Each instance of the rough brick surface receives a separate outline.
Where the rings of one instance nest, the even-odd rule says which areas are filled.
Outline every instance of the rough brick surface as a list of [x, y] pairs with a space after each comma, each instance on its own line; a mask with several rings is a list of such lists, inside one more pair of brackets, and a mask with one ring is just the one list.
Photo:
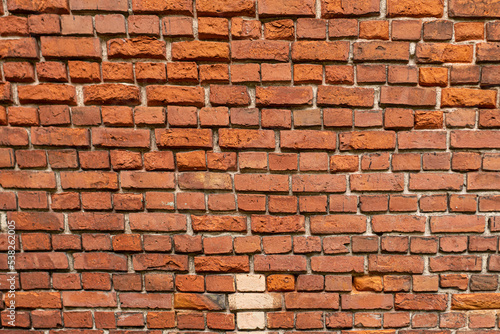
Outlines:
[[[0, 23], [0, 334], [182, 334], [213, 333], [462, 334], [499, 334], [500, 210], [500, 0], [1, 0]], [[15, 322], [8, 306], [15, 301]]]

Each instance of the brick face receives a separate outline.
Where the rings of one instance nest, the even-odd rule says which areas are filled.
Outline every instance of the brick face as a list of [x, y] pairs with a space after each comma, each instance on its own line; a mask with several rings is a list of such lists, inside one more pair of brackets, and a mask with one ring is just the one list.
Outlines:
[[[497, 333], [498, 328], [500, 253], [499, 243], [500, 221], [500, 110], [498, 88], [500, 81], [500, 1], [491, 0], [1, 0], [0, 15], [0, 259], [1, 334], [49, 333], [102, 334], [259, 332], [264, 333], [355, 333], [362, 334]], [[9, 271], [14, 271], [16, 322], [14, 328], [9, 323]], [[12, 247], [16, 253], [14, 267], [8, 267]], [[15, 221], [14, 238], [5, 228]]]

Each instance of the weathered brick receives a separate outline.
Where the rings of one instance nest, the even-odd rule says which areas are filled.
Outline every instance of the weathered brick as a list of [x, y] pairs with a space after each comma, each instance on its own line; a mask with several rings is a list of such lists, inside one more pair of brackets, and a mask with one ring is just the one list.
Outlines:
[[156, 144], [160, 147], [165, 147], [180, 148], [184, 147], [199, 148], [212, 148], [212, 130], [208, 129], [174, 129], [162, 130], [158, 129], [155, 130]]
[[409, 273], [422, 273], [424, 269], [424, 263], [423, 258], [419, 256], [409, 255], [369, 255], [369, 272], [377, 272], [384, 273], [388, 272]]
[[188, 266], [188, 259], [186, 255], [169, 255], [163, 254], [150, 253], [146, 254], [140, 254], [134, 255], [132, 261], [134, 269], [138, 271], [155, 270], [180, 271], [186, 271]]
[[444, 5], [442, 1], [438, 0], [426, 0], [422, 1], [408, 0], [398, 1], [400, 0], [389, 0], [387, 6], [387, 13], [389, 17], [405, 16], [416, 17], [440, 17], [443, 15]]
[[207, 256], [203, 257], [195, 257], [194, 262], [197, 272], [231, 272], [236, 273], [245, 272], [249, 272], [249, 260], [247, 256]]
[[162, 106], [166, 104], [177, 105], [191, 105], [200, 107], [204, 105], [204, 91], [202, 87], [193, 87], [171, 86], [163, 86], [149, 85], [146, 90], [147, 94], [148, 105], [153, 106]]
[[496, 309], [500, 303], [499, 294], [495, 293], [473, 293], [469, 294], [452, 294], [451, 299], [451, 309], [464, 310], [490, 309]]
[[135, 129], [121, 129], [117, 128], [113, 129], [107, 128], [96, 128], [92, 130], [92, 137], [93, 145], [97, 147], [133, 147], [150, 148], [150, 141], [149, 130]]
[[68, 223], [71, 230], [106, 231], [123, 231], [125, 222], [123, 215], [117, 214], [97, 213], [89, 212], [84, 213], [73, 213], [68, 215]]
[[429, 263], [429, 267], [431, 272], [456, 271], [481, 271], [482, 261], [481, 257], [470, 255], [471, 256], [449, 255], [447, 256], [440, 256], [431, 258]]
[[331, 42], [321, 41], [323, 42], [315, 41], [299, 41], [292, 44], [292, 60], [299, 62], [322, 61], [337, 61], [344, 62], [348, 60], [349, 54], [349, 43], [344, 41], [335, 41]]
[[256, 174], [237, 174], [234, 178], [234, 186], [237, 191], [249, 191], [279, 192], [289, 191], [289, 179], [287, 175], [278, 175]]
[[312, 105], [313, 93], [311, 87], [284, 87], [272, 86], [270, 87], [256, 87], [256, 104], [264, 106], [273, 106], [296, 105]]
[[31, 58], [35, 59], [39, 57], [38, 48], [35, 38], [23, 38], [19, 39], [5, 39], [0, 42], [0, 59], [9, 58]]
[[399, 215], [401, 216], [385, 215], [376, 215], [378, 216], [373, 216], [371, 222], [373, 231], [376, 233], [385, 232], [401, 232], [405, 233], [412, 232], [425, 232], [426, 218], [418, 216], [407, 216]]
[[49, 58], [84, 58], [97, 59], [101, 58], [101, 51], [99, 39], [90, 37], [61, 37], [43, 36], [40, 38], [41, 42], [41, 52], [44, 57]]
[[340, 146], [340, 150], [384, 150], [391, 149], [395, 148], [396, 143], [395, 142], [396, 138], [394, 132], [390, 131], [378, 132], [380, 131], [365, 131], [363, 132], [359, 131], [357, 132], [346, 132], [339, 135]]
[[244, 106], [250, 104], [250, 98], [246, 87], [234, 85], [230, 86], [214, 85], [210, 85], [210, 96], [209, 98], [212, 105]]
[[378, 294], [366, 293], [368, 294], [346, 295], [342, 295], [342, 308], [347, 310], [352, 309], [392, 309], [394, 303], [392, 295], [386, 294]]
[[69, 268], [69, 264], [68, 259], [66, 254], [61, 252], [25, 252], [16, 256], [16, 261], [15, 268], [18, 270], [59, 270], [57, 269], [66, 270]]
[[289, 44], [281, 41], [256, 40], [254, 41], [239, 40], [231, 42], [231, 58], [237, 60], [267, 60], [284, 62], [289, 60]]
[[499, 4], [492, 0], [488, 0], [482, 1], [472, 6], [465, 0], [451, 0], [449, 6], [449, 13], [451, 17], [490, 17], [495, 18], [500, 16], [498, 12], [500, 9]]
[[21, 230], [34, 231], [38, 230], [49, 231], [62, 231], [64, 223], [63, 218], [60, 213], [38, 212], [8, 212], [7, 217], [8, 221], [12, 220], [16, 222], [16, 229]]
[[125, 85], [121, 84], [102, 84], [96, 85], [85, 86], [83, 92], [84, 96], [84, 100], [86, 104], [130, 104], [136, 105], [140, 103], [139, 89], [134, 86]]
[[117, 297], [115, 292], [88, 291], [63, 291], [62, 294], [62, 304], [66, 307], [117, 307]]
[[24, 86], [18, 87], [18, 94], [20, 102], [24, 104], [36, 103], [45, 104], [65, 104], [76, 105], [76, 92], [74, 87], [69, 85], [43, 83], [38, 85], [28, 86]]
[[305, 220], [303, 216], [289, 216], [277, 217], [261, 215], [252, 215], [251, 220], [251, 226], [252, 232], [257, 233], [290, 233], [305, 232]]
[[458, 45], [442, 43], [418, 43], [416, 50], [416, 59], [418, 63], [446, 63], [450, 62], [455, 63], [468, 63], [472, 61], [473, 55], [473, 49], [471, 45]]
[[154, 13], [169, 14], [192, 15], [193, 9], [193, 5], [191, 1], [185, 0], [156, 0], [152, 1], [142, 0], [133, 0], [132, 3], [132, 10], [136, 13]]
[[461, 88], [446, 88], [448, 89], [443, 89], [441, 97], [441, 105], [444, 107], [473, 107], [471, 106], [486, 108], [494, 108], [496, 105], [496, 99], [497, 95], [496, 91], [492, 90], [484, 90]]
[[381, 95], [380, 102], [381, 104], [394, 105], [417, 106], [434, 106], [436, 103], [436, 90], [427, 88], [395, 87], [381, 87]]
[[366, 232], [367, 224], [366, 217], [359, 215], [331, 215], [327, 216], [314, 216], [310, 218], [310, 226], [312, 234], [337, 234], [358, 233], [362, 233]]
[[409, 131], [407, 132], [402, 132], [398, 133], [398, 148], [403, 150], [416, 149], [446, 149], [447, 146], [446, 141], [446, 133], [442, 131], [415, 131], [411, 132]]
[[55, 174], [51, 172], [18, 171], [0, 171], [0, 185], [4, 188], [16, 188], [49, 189], [55, 189], [56, 185]]
[[285, 304], [287, 308], [292, 310], [295, 309], [339, 309], [339, 294], [335, 293], [303, 293], [291, 292], [285, 294]]
[[90, 146], [90, 142], [89, 131], [86, 129], [76, 129], [52, 127], [46, 127], [44, 128], [33, 128], [31, 132], [32, 135], [31, 140], [33, 145], [46, 146]]
[[303, 150], [308, 149], [312, 149], [335, 150], [336, 146], [336, 136], [333, 132], [327, 131], [305, 130], [293, 130], [291, 131], [280, 131], [280, 147], [286, 149]]
[[446, 309], [448, 300], [448, 296], [445, 294], [405, 294], [399, 293], [395, 295], [395, 309], [412, 310], [442, 311]]
[[100, 172], [87, 171], [83, 172], [61, 172], [60, 175], [61, 181], [61, 185], [63, 189], [107, 189], [111, 190], [114, 189], [118, 189], [118, 178], [116, 173], [112, 172]]
[[311, 258], [311, 269], [315, 272], [331, 272], [338, 273], [359, 272], [363, 272], [364, 268], [364, 258], [359, 256], [337, 256], [315, 256]]
[[485, 228], [485, 220], [484, 216], [439, 216], [431, 217], [430, 222], [430, 228], [433, 233], [468, 233], [466, 232], [479, 233], [484, 232]]
[[400, 61], [407, 62], [409, 59], [409, 42], [354, 42], [353, 60], [361, 62], [366, 61]]
[[367, 174], [353, 175], [350, 176], [350, 185], [352, 191], [403, 191], [404, 185], [404, 178], [400, 175], [380, 174], [372, 173]]

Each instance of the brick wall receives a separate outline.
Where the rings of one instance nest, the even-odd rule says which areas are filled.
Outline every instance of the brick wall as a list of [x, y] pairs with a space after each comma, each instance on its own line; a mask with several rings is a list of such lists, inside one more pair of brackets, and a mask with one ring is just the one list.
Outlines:
[[[174, 0], [3, 0], [0, 21], [0, 222], [0, 285], [2, 305], [0, 334], [138, 334], [142, 333], [264, 331], [279, 333], [294, 331], [403, 334], [499, 333], [498, 246], [500, 199], [500, 112], [497, 94], [500, 76], [500, 4], [496, 0]], [[15, 239], [15, 268], [9, 268], [8, 249]], [[15, 293], [15, 330], [11, 329], [9, 307]]]

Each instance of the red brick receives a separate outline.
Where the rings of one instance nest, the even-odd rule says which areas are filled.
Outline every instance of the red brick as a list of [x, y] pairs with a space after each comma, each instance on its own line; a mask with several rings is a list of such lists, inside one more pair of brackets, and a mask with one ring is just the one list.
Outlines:
[[304, 61], [348, 61], [349, 43], [342, 41], [329, 42], [321, 41], [323, 42], [315, 41], [299, 41], [292, 44], [292, 59], [299, 62]]
[[101, 84], [99, 85], [95, 85], [85, 86], [83, 91], [84, 95], [84, 100], [86, 104], [94, 104], [98, 105], [105, 104], [129, 104], [136, 105], [140, 103], [139, 89], [136, 87], [127, 85], [119, 84]]
[[366, 217], [359, 215], [332, 215], [328, 216], [314, 216], [310, 218], [311, 232], [314, 234], [347, 233], [364, 233], [366, 230]]
[[3, 188], [19, 188], [24, 189], [28, 188], [37, 189], [55, 189], [56, 187], [55, 174], [51, 172], [44, 172], [22, 171], [0, 171], [0, 183]]
[[320, 19], [301, 18], [297, 20], [297, 37], [300, 39], [326, 39], [326, 20]]
[[3, 66], [5, 78], [10, 81], [15, 82], [34, 82], [34, 71], [33, 67], [30, 63], [24, 62], [6, 62]]
[[130, 224], [131, 230], [136, 231], [154, 231], [158, 232], [165, 231], [186, 231], [186, 220], [185, 216], [180, 214], [164, 213], [155, 213], [152, 212], [148, 213], [130, 213]]
[[451, 39], [453, 34], [453, 22], [445, 20], [434, 20], [432, 21], [424, 22], [423, 27], [423, 36], [424, 40], [445, 41]]
[[34, 38], [23, 38], [19, 39], [5, 39], [0, 42], [0, 58], [11, 58], [15, 57], [30, 58], [38, 58], [38, 48]]
[[374, 39], [389, 40], [389, 22], [380, 20], [369, 20], [367, 21], [361, 21], [359, 27], [359, 37], [363, 39]]
[[329, 21], [329, 38], [353, 38], [358, 36], [358, 21], [355, 19], [334, 19]]
[[193, 37], [193, 19], [188, 17], [162, 17], [162, 22], [161, 26], [162, 26], [163, 35], [175, 37]]
[[426, 221], [425, 217], [413, 216], [394, 216], [378, 215], [372, 217], [372, 228], [374, 232], [425, 232], [425, 225]]
[[409, 61], [409, 43], [405, 42], [355, 42], [354, 45], [354, 57], [353, 55], [355, 61]]
[[332, 84], [346, 84], [350, 85], [354, 84], [354, 66], [346, 65], [326, 65], [325, 68], [325, 82]]
[[231, 32], [233, 39], [257, 39], [261, 34], [261, 22], [257, 20], [248, 20], [237, 17], [233, 17], [231, 23]]
[[61, 30], [60, 25], [60, 16], [53, 14], [43, 14], [39, 15], [28, 15], [28, 29], [31, 34], [59, 34]]
[[290, 19], [283, 19], [279, 20], [273, 20], [264, 24], [264, 35], [265, 39], [270, 40], [293, 40], [295, 35], [294, 21]]
[[132, 64], [125, 63], [119, 62], [102, 62], [102, 69], [104, 81], [109, 82], [133, 82], [133, 69]]
[[98, 34], [106, 34], [110, 35], [125, 34], [126, 32], [125, 23], [125, 19], [123, 15], [117, 14], [110, 14], [106, 15], [95, 15], [95, 29]]
[[473, 256], [448, 255], [444, 256], [434, 257], [430, 259], [429, 266], [431, 272], [456, 271], [481, 271], [482, 261], [481, 257]]
[[291, 310], [298, 309], [339, 309], [339, 295], [336, 293], [301, 293], [291, 292], [285, 294], [285, 304], [287, 308]]
[[422, 29], [422, 20], [392, 20], [392, 40], [410, 40], [415, 41], [421, 39]]
[[237, 60], [266, 60], [279, 61], [283, 62], [289, 60], [289, 47], [288, 43], [277, 41], [254, 41], [238, 40], [232, 42], [231, 49], [231, 58]]
[[410, 0], [399, 1], [395, 0], [389, 0], [388, 5], [388, 16], [392, 17], [397, 16], [425, 17], [442, 17], [444, 4], [438, 0], [428, 0], [417, 2]]
[[492, 90], [485, 90], [469, 89], [465, 88], [459, 89], [450, 88], [446, 89], [443, 89], [441, 99], [441, 105], [444, 107], [448, 106], [451, 107], [467, 107], [476, 106], [486, 108], [494, 108], [496, 105], [496, 91]]
[[406, 255], [369, 255], [369, 272], [380, 272], [382, 273], [387, 272], [410, 273], [422, 273], [424, 268], [423, 260], [420, 256]]
[[388, 294], [378, 294], [366, 293], [368, 294], [346, 295], [342, 295], [342, 309], [348, 310], [351, 309], [391, 309], [393, 306], [393, 296]]
[[331, 257], [327, 256], [316, 256], [311, 258], [311, 269], [315, 272], [332, 272], [337, 273], [358, 272], [363, 272], [364, 261], [363, 257], [357, 256], [337, 256], [339, 255]]
[[394, 302], [396, 309], [410, 310], [414, 310], [443, 311], [447, 307], [448, 296], [444, 294], [396, 294]]
[[118, 178], [116, 173], [110, 172], [97, 172], [87, 171], [85, 172], [60, 172], [61, 181], [61, 185], [63, 189], [93, 189], [91, 188], [100, 189], [118, 189]]
[[241, 86], [233, 85], [229, 86], [215, 85], [210, 85], [210, 97], [209, 97], [211, 105], [222, 105], [235, 106], [250, 105], [250, 99], [246, 86]]
[[152, 37], [135, 37], [137, 38], [123, 39], [112, 39], [107, 42], [108, 58], [143, 58], [162, 59], [166, 58], [165, 51], [165, 42], [156, 39]]
[[364, 0], [357, 3], [349, 2], [344, 4], [333, 0], [322, 0], [322, 17], [326, 17], [330, 18], [333, 17], [356, 16], [367, 16], [378, 15], [380, 11], [380, 4], [378, 1], [370, 0]]
[[294, 130], [292, 131], [281, 131], [280, 133], [281, 141], [280, 146], [281, 148], [290, 149], [300, 150], [311, 149], [334, 150], [336, 147], [336, 137], [334, 133], [327, 131], [305, 130]]
[[148, 148], [150, 145], [149, 130], [133, 129], [116, 129], [96, 128], [92, 130], [93, 142], [94, 146], [101, 147], [139, 147]]
[[398, 175], [379, 174], [371, 173], [372, 174], [356, 175], [351, 175], [350, 177], [351, 191], [401, 191], [403, 190], [404, 181], [402, 176]]
[[463, 185], [463, 176], [459, 174], [435, 173], [422, 173], [420, 174], [412, 174], [410, 177], [409, 189], [414, 190], [420, 191], [425, 190], [458, 190], [462, 189]]
[[210, 61], [225, 61], [229, 60], [229, 45], [226, 43], [216, 42], [194, 41], [184, 41], [182, 42], [176, 42], [172, 44], [172, 56], [174, 60], [187, 60]]
[[446, 141], [446, 133], [442, 131], [415, 131], [411, 132], [410, 131], [406, 132], [398, 132], [398, 148], [402, 150], [417, 149], [446, 149], [447, 146]]
[[149, 15], [134, 15], [128, 17], [127, 22], [128, 20], [129, 33], [132, 34], [158, 35], [159, 35], [160, 31], [159, 24], [159, 18], [155, 16]]
[[147, 87], [147, 93], [148, 105], [152, 106], [168, 104], [177, 105], [191, 105], [200, 107], [204, 105], [204, 90], [200, 87], [192, 87], [170, 86], [156, 86], [152, 85]]
[[472, 61], [473, 53], [473, 49], [471, 45], [457, 45], [442, 43], [418, 43], [416, 51], [416, 57], [417, 63], [468, 63]]
[[434, 106], [436, 103], [436, 93], [434, 89], [418, 88], [394, 87], [382, 87], [381, 92], [381, 97], [380, 104], [395, 105], [420, 106]]
[[97, 38], [87, 37], [55, 37], [41, 36], [41, 51], [43, 56], [49, 58], [88, 58], [97, 59], [101, 58], [101, 50], [99, 41]]
[[295, 105], [312, 105], [313, 94], [312, 90], [307, 87], [279, 87], [257, 87], [256, 92], [256, 105], [272, 106]]
[[318, 105], [331, 105], [336, 106], [359, 107], [373, 107], [374, 101], [374, 91], [370, 88], [351, 88], [327, 86], [318, 86], [317, 101]]

